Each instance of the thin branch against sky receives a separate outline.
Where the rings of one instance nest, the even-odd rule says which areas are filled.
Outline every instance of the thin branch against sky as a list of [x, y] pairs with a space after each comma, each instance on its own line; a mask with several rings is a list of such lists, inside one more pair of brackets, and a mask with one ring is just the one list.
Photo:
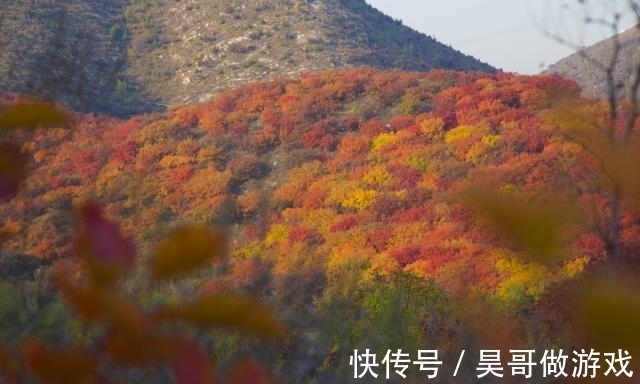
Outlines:
[[548, 35], [560, 35], [575, 46], [584, 46], [592, 44], [611, 35], [611, 29], [596, 23], [584, 24], [587, 17], [593, 20], [610, 18], [613, 13], [621, 12], [620, 28], [624, 29], [633, 26], [636, 21], [628, 10], [628, 0], [585, 0], [587, 7], [580, 5], [577, 0], [423, 0], [366, 0], [369, 4], [394, 18], [402, 20], [404, 24], [435, 38], [441, 42], [504, 70], [523, 73], [537, 73], [558, 60], [572, 53], [572, 48], [566, 45], [560, 44]]

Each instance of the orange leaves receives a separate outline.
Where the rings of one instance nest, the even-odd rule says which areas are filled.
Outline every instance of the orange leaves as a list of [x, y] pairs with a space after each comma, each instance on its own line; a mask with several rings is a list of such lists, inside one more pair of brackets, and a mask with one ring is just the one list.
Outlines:
[[187, 227], [178, 230], [172, 233], [159, 244], [151, 264], [151, 273], [153, 278], [160, 279], [164, 279], [171, 278], [194, 269], [204, 267], [213, 260], [222, 258], [225, 252], [225, 244], [224, 235], [217, 231], [206, 228], [191, 228]]

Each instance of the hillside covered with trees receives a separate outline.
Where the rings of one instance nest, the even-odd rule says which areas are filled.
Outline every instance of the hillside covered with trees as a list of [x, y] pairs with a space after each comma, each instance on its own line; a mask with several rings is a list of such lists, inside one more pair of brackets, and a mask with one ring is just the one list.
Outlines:
[[[577, 84], [555, 76], [467, 73], [439, 70], [423, 73], [360, 68], [311, 74], [245, 86], [219, 95], [211, 101], [121, 120], [95, 115], [74, 114], [72, 126], [13, 132], [11, 137], [28, 157], [29, 176], [14, 199], [0, 207], [4, 235], [0, 273], [12, 271], [0, 288], [23, 300], [6, 301], [0, 311], [0, 325], [9, 331], [10, 344], [24, 339], [33, 324], [49, 339], [82, 337], [82, 333], [54, 331], [76, 328], [44, 282], [50, 267], [69, 258], [73, 252], [76, 211], [86, 201], [95, 201], [134, 243], [143, 261], [160, 239], [172, 230], [188, 223], [221, 227], [229, 237], [226, 261], [213, 264], [210, 270], [191, 277], [188, 285], [173, 284], [164, 294], [170, 297], [205, 292], [247, 292], [262, 298], [280, 317], [290, 333], [284, 346], [265, 346], [233, 335], [207, 334], [201, 338], [222, 367], [241, 354], [251, 353], [284, 382], [330, 383], [354, 380], [349, 358], [354, 349], [372, 348], [381, 358], [387, 349], [438, 349], [446, 362], [441, 371], [450, 376], [460, 351], [507, 345], [521, 349], [571, 348], [577, 344], [578, 311], [574, 305], [579, 291], [616, 257], [615, 268], [635, 273], [640, 255], [640, 217], [637, 210], [640, 189], [627, 165], [637, 160], [638, 124], [630, 126], [629, 152], [611, 157], [591, 124], [606, 120], [607, 103], [580, 99]], [[475, 367], [470, 359], [459, 382], [474, 382]], [[615, 346], [637, 352], [638, 343], [613, 336], [632, 344]], [[421, 372], [411, 367], [411, 382], [422, 382]], [[18, 96], [4, 95], [4, 106], [19, 102]], [[482, 332], [486, 324], [497, 324], [501, 332]], [[134, 292], [139, 285], [134, 275], [125, 284]], [[621, 205], [612, 206], [611, 189]], [[630, 114], [622, 104], [621, 119]]]

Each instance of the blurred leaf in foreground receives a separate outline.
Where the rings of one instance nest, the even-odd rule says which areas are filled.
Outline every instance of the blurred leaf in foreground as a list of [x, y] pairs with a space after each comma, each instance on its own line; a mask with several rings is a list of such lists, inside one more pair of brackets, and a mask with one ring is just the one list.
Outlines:
[[212, 327], [224, 326], [229, 327], [236, 327], [243, 331], [273, 339], [283, 339], [285, 334], [283, 327], [269, 309], [264, 305], [249, 296], [226, 294], [209, 294], [200, 296], [191, 302], [159, 310], [156, 314], [156, 318], [163, 320], [176, 320], [194, 324], [199, 326]]
[[484, 190], [474, 189], [467, 192], [465, 197], [500, 231], [508, 237], [527, 248], [533, 255], [535, 260], [547, 264], [553, 263], [557, 260], [561, 227], [568, 222], [572, 215], [567, 207], [563, 207], [558, 204], [544, 204], [533, 202], [521, 202], [500, 193], [491, 193]]
[[[640, 333], [638, 329], [640, 322], [640, 300], [638, 300], [638, 292], [640, 292], [640, 286], [637, 281], [626, 281], [622, 280], [614, 282], [610, 281], [603, 282], [594, 282], [580, 303], [583, 314], [584, 331], [587, 338], [587, 342], [595, 348], [605, 349], [610, 352], [616, 351], [620, 348], [626, 349], [630, 352], [640, 353]], [[640, 361], [640, 354], [636, 358]]]
[[207, 228], [189, 227], [177, 230], [171, 234], [160, 243], [157, 249], [151, 265], [151, 272], [153, 277], [157, 279], [162, 279], [171, 278], [186, 272], [199, 268], [206, 267], [210, 261], [223, 257], [226, 241], [225, 236], [221, 233], [215, 230]]
[[185, 341], [179, 345], [180, 352], [175, 357], [171, 364], [172, 370], [177, 384], [213, 384], [217, 383], [215, 372], [210, 363], [210, 359], [204, 351], [197, 345], [193, 343]]
[[26, 165], [26, 158], [20, 153], [20, 149], [15, 145], [7, 143], [0, 143], [0, 200], [9, 199], [13, 197], [17, 194], [19, 185], [27, 176]]
[[262, 367], [250, 359], [245, 358], [245, 359], [238, 361], [233, 367], [229, 375], [229, 384], [274, 384], [275, 382], [265, 371]]
[[88, 382], [95, 376], [97, 367], [97, 361], [94, 355], [88, 351], [80, 350], [55, 350], [47, 346], [39, 341], [33, 340], [24, 345], [23, 352], [26, 363], [34, 374], [43, 381], [51, 383], [71, 384], [76, 383], [84, 383]]
[[44, 126], [64, 125], [69, 123], [71, 119], [69, 114], [54, 104], [47, 102], [32, 100], [30, 101], [23, 101], [0, 110], [0, 130], [9, 130], [22, 128], [25, 129], [33, 129]]
[[136, 307], [133, 302], [120, 294], [116, 291], [105, 289], [101, 287], [93, 285], [87, 287], [83, 287], [73, 284], [62, 269], [55, 269], [55, 277], [61, 292], [71, 307], [80, 315], [89, 321], [105, 323], [113, 325], [133, 333], [139, 333], [144, 328], [145, 322], [145, 316]]
[[76, 250], [80, 258], [86, 262], [91, 274], [92, 281], [99, 284], [112, 284], [125, 272], [131, 270], [135, 265], [136, 261], [135, 246], [131, 241], [125, 238], [116, 224], [106, 220], [96, 205], [89, 203], [81, 208], [80, 217], [83, 228], [76, 241]]

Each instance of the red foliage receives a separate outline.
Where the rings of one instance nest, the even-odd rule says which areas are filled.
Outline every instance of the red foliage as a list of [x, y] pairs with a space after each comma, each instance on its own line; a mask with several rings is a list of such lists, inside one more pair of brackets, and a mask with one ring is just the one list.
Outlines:
[[373, 247], [376, 252], [381, 252], [387, 249], [387, 245], [389, 241], [393, 235], [393, 228], [385, 227], [379, 227], [372, 232], [367, 238], [368, 243]]
[[170, 173], [168, 180], [170, 184], [175, 187], [180, 186], [192, 177], [193, 173], [193, 164], [185, 164], [180, 166], [173, 168]]
[[403, 115], [401, 116], [396, 116], [390, 119], [389, 122], [389, 126], [390, 124], [392, 130], [400, 130], [405, 129], [413, 125], [414, 123], [414, 116], [409, 116]]
[[405, 188], [414, 188], [421, 178], [421, 173], [414, 169], [406, 166], [402, 164], [394, 163], [395, 164], [390, 164], [387, 168], [394, 176], [396, 187], [400, 189]]
[[324, 241], [322, 235], [314, 230], [307, 227], [301, 226], [297, 226], [290, 229], [288, 233], [288, 240], [290, 244], [300, 243], [304, 243], [311, 246], [320, 244]]
[[352, 228], [360, 224], [360, 219], [357, 215], [348, 215], [340, 217], [338, 221], [333, 224], [330, 228], [330, 232], [340, 232], [347, 231]]
[[361, 126], [360, 131], [362, 134], [368, 137], [374, 137], [382, 133], [387, 131], [385, 124], [381, 121], [377, 119], [373, 119], [367, 121]]
[[396, 196], [389, 194], [380, 194], [376, 199], [371, 208], [371, 209], [375, 214], [378, 221], [386, 220], [392, 218], [398, 210], [402, 208], [403, 204]]
[[138, 151], [139, 146], [137, 142], [132, 140], [129, 140], [115, 148], [113, 152], [109, 158], [109, 162], [113, 162], [114, 164], [123, 165], [132, 163], [134, 161]]
[[421, 250], [419, 246], [415, 245], [405, 245], [391, 250], [390, 255], [394, 259], [402, 266], [410, 264], [421, 258]]

